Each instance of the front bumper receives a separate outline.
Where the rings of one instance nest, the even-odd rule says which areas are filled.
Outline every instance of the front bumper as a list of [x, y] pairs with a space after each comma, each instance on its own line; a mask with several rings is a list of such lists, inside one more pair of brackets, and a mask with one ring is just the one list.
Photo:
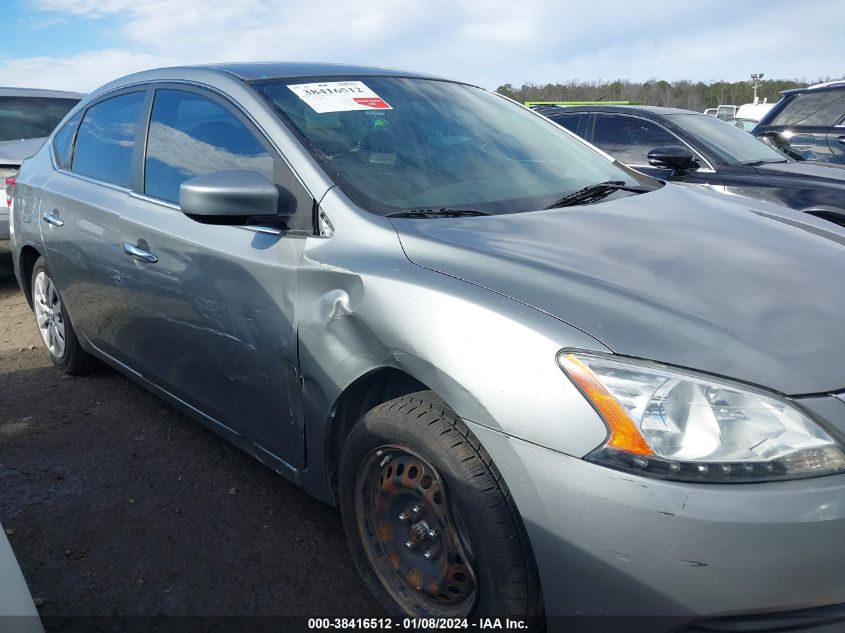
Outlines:
[[[644, 630], [678, 630], [695, 622], [723, 616], [766, 614], [845, 603], [845, 475], [763, 484], [690, 484], [655, 480], [622, 473], [534, 445], [468, 422], [499, 468], [523, 517], [539, 568], [550, 629], [573, 630], [573, 615], [591, 616], [589, 630], [599, 630], [600, 615], [631, 618], [624, 630], [634, 630], [638, 621]], [[656, 616], [667, 618], [665, 629], [659, 629], [648, 619]]]

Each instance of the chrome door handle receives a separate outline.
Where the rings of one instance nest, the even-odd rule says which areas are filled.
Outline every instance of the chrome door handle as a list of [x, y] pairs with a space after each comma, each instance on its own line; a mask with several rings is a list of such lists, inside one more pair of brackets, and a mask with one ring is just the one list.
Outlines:
[[155, 263], [159, 260], [155, 255], [132, 244], [124, 241], [123, 246], [123, 253], [129, 255], [138, 260], [147, 263]]
[[53, 226], [60, 227], [64, 225], [64, 221], [57, 216], [49, 212], [44, 212], [41, 218], [47, 223]]
[[841, 144], [845, 144], [845, 136], [839, 136], [838, 138], [838, 142]]

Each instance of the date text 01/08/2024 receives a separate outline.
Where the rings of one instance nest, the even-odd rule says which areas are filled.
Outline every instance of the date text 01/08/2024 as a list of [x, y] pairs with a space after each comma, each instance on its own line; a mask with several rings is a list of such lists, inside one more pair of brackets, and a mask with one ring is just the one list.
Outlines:
[[529, 626], [526, 620], [506, 618], [479, 618], [475, 620], [470, 620], [466, 618], [405, 618], [401, 620], [390, 618], [308, 618], [308, 630], [330, 629], [351, 630], [402, 630], [406, 631], [425, 630], [467, 630], [471, 629], [482, 630], [527, 630]]

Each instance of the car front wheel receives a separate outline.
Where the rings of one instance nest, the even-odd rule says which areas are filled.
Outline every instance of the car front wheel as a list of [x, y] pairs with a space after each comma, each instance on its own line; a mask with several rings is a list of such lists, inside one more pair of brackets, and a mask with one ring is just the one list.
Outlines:
[[396, 617], [451, 618], [474, 616], [533, 618], [543, 613], [538, 574], [523, 524], [512, 498], [492, 460], [461, 419], [431, 392], [421, 392], [392, 400], [369, 411], [353, 428], [345, 443], [341, 460], [339, 486], [341, 510], [353, 557], [365, 584], [387, 610]]

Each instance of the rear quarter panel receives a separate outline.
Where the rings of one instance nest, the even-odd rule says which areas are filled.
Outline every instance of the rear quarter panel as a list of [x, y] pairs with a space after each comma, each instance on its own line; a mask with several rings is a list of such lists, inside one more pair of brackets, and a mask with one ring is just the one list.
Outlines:
[[46, 143], [36, 154], [22, 163], [14, 191], [12, 208], [14, 232], [10, 235], [15, 273], [22, 290], [27, 290], [29, 281], [21, 277], [21, 253], [27, 247], [32, 247], [41, 255], [45, 254], [40, 229], [41, 190], [53, 174], [53, 166], [49, 154], [49, 148]]

